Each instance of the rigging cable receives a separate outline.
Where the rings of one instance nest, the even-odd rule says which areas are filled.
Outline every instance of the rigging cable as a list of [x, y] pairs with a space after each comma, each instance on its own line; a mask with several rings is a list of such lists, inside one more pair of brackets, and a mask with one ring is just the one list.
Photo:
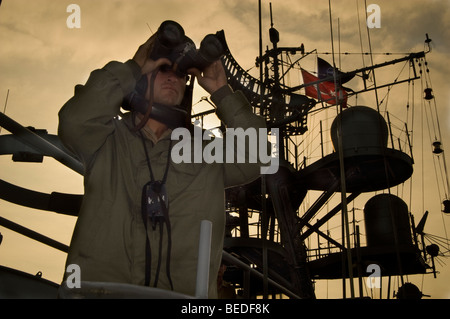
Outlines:
[[[408, 82], [408, 95], [406, 109], [406, 123], [407, 123], [405, 128], [407, 136], [409, 136], [408, 128], [412, 132], [410, 133], [414, 132], [414, 125], [415, 103], [415, 81]], [[409, 180], [409, 207], [412, 208], [413, 189], [413, 185], [414, 173]], [[412, 150], [414, 143], [414, 135], [412, 134], [409, 142], [410, 146], [410, 152], [411, 158], [414, 158]], [[409, 78], [411, 78], [411, 68], [409, 68]], [[411, 114], [411, 122], [408, 121]], [[413, 109], [410, 111], [411, 104]], [[414, 61], [411, 62], [414, 63]], [[408, 127], [411, 126], [411, 128]], [[414, 159], [413, 162], [414, 164]]]
[[[347, 205], [346, 191], [345, 176], [344, 163], [342, 142], [342, 138], [338, 138], [339, 150], [340, 176], [341, 183], [342, 225], [342, 235], [346, 237], [342, 239], [344, 250], [342, 253], [346, 255], [347, 259], [348, 274], [349, 278], [351, 298], [355, 297], [354, 291], [353, 272], [351, 247]], [[329, 13], [330, 33], [331, 39], [333, 67], [334, 83], [336, 91], [335, 93], [336, 99], [336, 105], [338, 112], [342, 112], [342, 104], [338, 99], [335, 58], [334, 53], [334, 44], [331, 3], [331, 0], [328, 1]], [[345, 282], [346, 279], [344, 266], [345, 260], [343, 255], [342, 261], [343, 283], [343, 297], [345, 298], [346, 293]], [[338, 125], [338, 136], [342, 133], [340, 119]], [[346, 249], [345, 242], [347, 242], [348, 246]]]
[[[9, 96], [9, 90], [8, 88], [7, 93], [4, 107], [3, 114], [6, 114], [6, 110]], [[0, 128], [0, 132], [1, 134], [2, 127], [1, 125]]]
[[[428, 101], [423, 103], [428, 103], [430, 113], [431, 123], [431, 128], [427, 113], [427, 121], [430, 140], [430, 143], [433, 143], [432, 139], [432, 135], [434, 135], [434, 140], [440, 142], [442, 137], [441, 138], [441, 134], [439, 122], [439, 118], [437, 115], [437, 110], [435, 98], [433, 95], [431, 98], [434, 103], [434, 111], [430, 99], [425, 99], [427, 98], [423, 99]], [[444, 174], [441, 174], [441, 177], [446, 179], [441, 182], [444, 186], [444, 196], [448, 199], [448, 191], [449, 187], [448, 178], [447, 178], [448, 174], [447, 169], [445, 163], [445, 159], [446, 158], [442, 157], [443, 161], [442, 165], [438, 160], [441, 171], [442, 171], [441, 164], [444, 168]], [[425, 85], [427, 89], [431, 87], [431, 83], [428, 83], [429, 80], [425, 78]], [[440, 154], [438, 154], [438, 159], [439, 157], [444, 155], [444, 151]], [[426, 69], [426, 73], [428, 73], [429, 69]], [[423, 88], [423, 80], [422, 82], [422, 90]]]
[[[446, 180], [443, 184], [447, 187], [445, 191], [445, 196], [447, 200], [449, 197], [450, 185], [448, 177], [448, 172], [445, 159], [444, 152], [443, 152], [439, 155], [442, 156], [442, 157], [445, 176], [444, 176]], [[433, 97], [433, 105], [436, 119], [437, 131], [438, 135], [437, 138], [438, 138], [441, 143], [442, 139], [440, 125], [437, 108], [436, 100], [434, 96]], [[426, 75], [427, 75], [430, 86], [431, 87], [432, 87], [431, 78], [428, 67], [428, 61], [427, 63], [425, 56], [424, 59], [424, 64], [426, 67]]]
[[[392, 213], [391, 213], [391, 221], [394, 231], [394, 238], [396, 255], [398, 268], [400, 275], [400, 279], [403, 285], [404, 281], [403, 267], [400, 256], [399, 248], [398, 235], [396, 227], [396, 223]], [[377, 108], [378, 113], [380, 114], [380, 107], [377, 86], [376, 78], [374, 69], [372, 69], [373, 82]], [[383, 158], [385, 169], [386, 181], [388, 182], [387, 189], [390, 196], [391, 192], [389, 180], [387, 159], [384, 153]], [[370, 60], [372, 68], [374, 65], [369, 27], [367, 27], [367, 36], [370, 55]], [[368, 13], [366, 9], [365, 14], [367, 22], [368, 19]], [[364, 0], [365, 6], [367, 9], [367, 0]], [[393, 208], [391, 206], [391, 212], [393, 211]]]
[[[369, 52], [370, 61], [372, 66], [374, 65], [373, 58], [371, 42], [370, 36], [370, 32], [368, 26], [367, 29], [367, 36], [368, 40]], [[378, 112], [380, 111], [379, 108], [379, 102], [378, 93], [376, 89], [374, 90], [375, 94], [377, 107]], [[376, 83], [375, 71], [373, 68], [372, 71], [373, 80], [375, 88], [376, 88], [377, 84]], [[365, 0], [365, 6], [367, 9], [367, 0]], [[368, 18], [367, 14], [367, 10], [366, 12], [366, 22]]]
[[[362, 37], [361, 26], [359, 10], [358, 0], [354, 0], [356, 1], [357, 12], [358, 22], [358, 26], [359, 36], [360, 40], [361, 54], [363, 53], [363, 48]], [[366, 67], [365, 64], [364, 57], [365, 56], [361, 55], [362, 59], [362, 63], [364, 68]]]
[[[422, 109], [425, 111], [430, 142], [432, 145], [432, 134], [435, 140], [441, 142], [442, 139], [436, 101], [435, 97], [431, 95], [427, 98], [422, 98]], [[449, 198], [449, 190], [450, 188], [445, 156], [445, 152], [443, 150], [440, 154], [436, 154], [436, 158], [433, 157], [433, 162], [436, 178], [436, 182], [441, 203], [443, 202], [437, 167], [436, 166], [436, 162], [438, 163], [443, 191], [444, 198], [448, 200]], [[423, 62], [420, 66], [420, 73], [424, 75], [421, 81], [421, 86], [422, 92], [425, 92], [424, 85], [426, 89], [432, 88], [431, 77], [429, 73], [428, 64], [424, 56], [422, 60]], [[442, 222], [446, 238], [448, 239], [448, 235], [446, 225], [444, 218], [444, 213], [441, 213]], [[427, 109], [429, 109], [433, 130], [431, 130], [428, 117]], [[422, 196], [424, 196], [425, 185], [421, 188], [423, 189]], [[424, 107], [428, 103], [428, 108]], [[437, 121], [435, 124], [433, 120]], [[433, 99], [433, 105], [431, 102]]]

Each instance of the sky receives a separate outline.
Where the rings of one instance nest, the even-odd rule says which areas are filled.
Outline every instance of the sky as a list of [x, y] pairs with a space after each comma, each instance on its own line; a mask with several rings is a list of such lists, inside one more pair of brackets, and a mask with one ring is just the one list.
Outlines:
[[[113, 60], [124, 62], [132, 57], [138, 48], [164, 20], [175, 20], [183, 26], [188, 36], [198, 44], [205, 35], [223, 29], [231, 52], [242, 67], [257, 76], [259, 71], [254, 64], [259, 52], [258, 0], [240, 0], [168, 0], [164, 1], [140, 0], [34, 0], [4, 0], [0, 7], [0, 109], [20, 124], [46, 130], [51, 134], [57, 134], [59, 108], [73, 95], [74, 86], [85, 82], [92, 71]], [[375, 64], [401, 57], [411, 52], [423, 51], [426, 32], [432, 40], [432, 51], [426, 56], [435, 100], [444, 151], [450, 134], [450, 92], [446, 75], [450, 73], [450, 0], [413, 0], [389, 1], [331, 0], [334, 47], [331, 43], [329, 8], [327, 0], [279, 0], [272, 3], [274, 27], [280, 32], [280, 46], [299, 46], [303, 43], [307, 52], [317, 49], [317, 55], [331, 62], [333, 50], [336, 63], [344, 72], [370, 65], [370, 56], [357, 54], [340, 55], [336, 52], [370, 52], [365, 22], [365, 7], [375, 3], [380, 9], [380, 27], [370, 29], [370, 43]], [[403, 121], [405, 117], [412, 117], [412, 111], [405, 115], [405, 105], [409, 102], [417, 115], [407, 120], [419, 133], [414, 141], [415, 165], [414, 186], [406, 186], [400, 191], [412, 197], [407, 202], [417, 222], [425, 210], [431, 211], [425, 231], [445, 238], [450, 225], [450, 216], [441, 214], [442, 188], [438, 188], [426, 124], [421, 102], [420, 80], [414, 88], [419, 91], [416, 99], [408, 98], [408, 84], [394, 86], [388, 95], [380, 93], [383, 108], [388, 107], [395, 118]], [[23, 187], [48, 193], [54, 191], [78, 194], [83, 194], [82, 176], [48, 157], [42, 164], [13, 163], [8, 155], [0, 157], [1, 179]], [[42, 270], [43, 277], [56, 282], [60, 281], [63, 273], [66, 254], [0, 227], [3, 241], [0, 247], [0, 264], [34, 274]], [[76, 218], [22, 207], [0, 200], [0, 216], [25, 226], [63, 243], [69, 244]], [[450, 271], [447, 258], [440, 258], [437, 269], [440, 273], [436, 280], [430, 275], [408, 278], [426, 294], [436, 298], [450, 298]], [[329, 282], [317, 284], [316, 294], [320, 298], [338, 298], [341, 293], [339, 283]], [[262, 1], [263, 15], [263, 49], [270, 45], [268, 34], [270, 26], [269, 1]], [[374, 107], [374, 94], [349, 99], [349, 105], [364, 104]], [[80, 27], [74, 27], [67, 21], [75, 11], [69, 10], [72, 3], [79, 6]], [[314, 72], [316, 53], [300, 61], [303, 68]], [[380, 83], [393, 80], [399, 67], [389, 73], [377, 72], [377, 79]], [[194, 103], [200, 101], [205, 92], [197, 88], [194, 93]], [[292, 85], [303, 82], [300, 76], [294, 75], [288, 79]], [[205, 101], [196, 105], [197, 110], [209, 107]], [[348, 83], [353, 89], [360, 85], [356, 79]], [[311, 118], [308, 125], [312, 128], [316, 122]], [[0, 134], [10, 134], [3, 128]], [[362, 36], [358, 35], [362, 25]], [[378, 54], [388, 52], [395, 55]]]

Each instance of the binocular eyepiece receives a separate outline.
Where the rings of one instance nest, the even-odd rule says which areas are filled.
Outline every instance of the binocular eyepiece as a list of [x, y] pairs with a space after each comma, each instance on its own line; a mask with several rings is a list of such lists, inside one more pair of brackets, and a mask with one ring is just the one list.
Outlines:
[[201, 71], [212, 63], [220, 58], [225, 52], [225, 47], [223, 43], [223, 39], [218, 32], [215, 34], [208, 34], [201, 42], [198, 51], [193, 41], [185, 35], [183, 28], [176, 21], [167, 20], [162, 23], [158, 29], [154, 45], [149, 57], [154, 60], [161, 58], [168, 58], [172, 63], [172, 68], [178, 75], [183, 76], [187, 74], [187, 70], [191, 68], [196, 68]]

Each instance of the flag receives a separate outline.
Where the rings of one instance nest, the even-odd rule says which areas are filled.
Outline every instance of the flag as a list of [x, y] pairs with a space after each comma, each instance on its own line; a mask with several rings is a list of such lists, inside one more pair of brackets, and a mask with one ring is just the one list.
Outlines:
[[[330, 81], [322, 81], [321, 83], [319, 78], [303, 69], [301, 69], [303, 80], [305, 87], [305, 94], [308, 96], [329, 104], [336, 104], [336, 92], [338, 95], [338, 102], [341, 102], [343, 108], [347, 108], [347, 93], [342, 87], [338, 85], [338, 89], [337, 91], [334, 82]], [[309, 84], [314, 82], [318, 82], [317, 83], [310, 85]]]
[[329, 63], [322, 59], [318, 57], [317, 56], [318, 74], [319, 79], [324, 79], [330, 77], [334, 77], [334, 70], [335, 70], [338, 83], [343, 84], [351, 80], [355, 75], [355, 73], [347, 73], [343, 72], [336, 68], [333, 68]]

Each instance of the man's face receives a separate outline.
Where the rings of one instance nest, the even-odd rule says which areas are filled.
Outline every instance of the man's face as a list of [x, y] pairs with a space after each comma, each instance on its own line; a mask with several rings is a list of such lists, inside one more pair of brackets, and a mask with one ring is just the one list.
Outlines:
[[[179, 77], [171, 70], [166, 68], [162, 68], [158, 73], [155, 79], [154, 84], [154, 88], [153, 95], [154, 102], [163, 104], [168, 105], [177, 105], [181, 104], [184, 94], [186, 86], [186, 77]], [[150, 95], [150, 90], [147, 90], [147, 94], [146, 98], [149, 99]], [[149, 84], [150, 82], [150, 74], [149, 76]]]

